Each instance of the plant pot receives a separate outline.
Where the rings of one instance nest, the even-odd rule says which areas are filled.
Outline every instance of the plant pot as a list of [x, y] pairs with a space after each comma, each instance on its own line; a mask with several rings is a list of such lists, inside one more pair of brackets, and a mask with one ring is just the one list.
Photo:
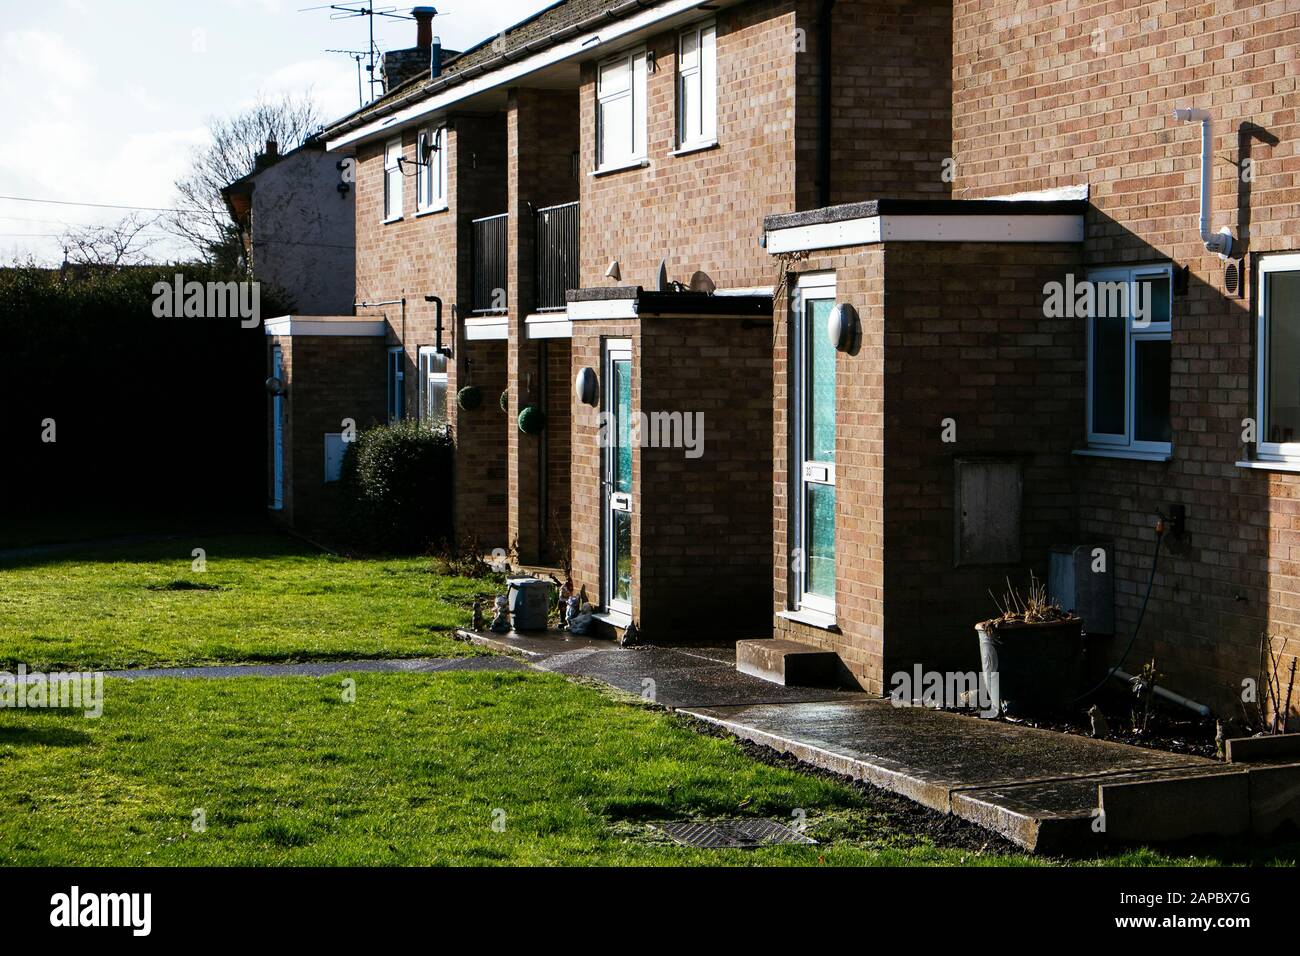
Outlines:
[[1082, 619], [1076, 616], [1059, 621], [1036, 623], [989, 621], [976, 625], [980, 648], [982, 674], [994, 707], [1015, 714], [1055, 713], [1067, 710], [1078, 695], [1083, 655]]

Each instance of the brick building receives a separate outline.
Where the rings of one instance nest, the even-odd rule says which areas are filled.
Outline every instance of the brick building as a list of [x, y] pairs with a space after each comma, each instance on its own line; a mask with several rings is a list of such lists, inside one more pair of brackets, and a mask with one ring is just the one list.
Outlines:
[[[970, 670], [978, 661], [972, 625], [993, 612], [987, 591], [1050, 572], [1061, 547], [1104, 553], [1114, 616], [1094, 614], [1089, 630], [1100, 655], [1113, 660], [1134, 630], [1149, 576], [1155, 585], [1129, 668], [1154, 656], [1169, 685], [1229, 713], [1271, 649], [1286, 672], [1300, 619], [1293, 394], [1291, 233], [1299, 162], [1291, 142], [1299, 28], [1294, 4], [1008, 0], [991, 3], [793, 0], [715, 2], [568, 0], [406, 82], [325, 132], [331, 150], [357, 150], [357, 292], [359, 313], [382, 318], [405, 409], [421, 409], [428, 348], [446, 345], [446, 405], [459, 442], [454, 508], [460, 532], [513, 547], [523, 560], [562, 559], [616, 628], [635, 618], [651, 640], [689, 639], [688, 622], [733, 616], [738, 629], [833, 649], [855, 682], [877, 692], [909, 665]], [[704, 453], [698, 460], [626, 430], [622, 417], [703, 413]], [[1073, 310], [1077, 288], [1123, 289], [1118, 314]], [[1202, 125], [1207, 132], [1209, 219], [1201, 224]], [[825, 334], [832, 315], [852, 333], [831, 348]], [[1157, 516], [1169, 527], [1153, 574]], [[430, 295], [442, 300], [445, 326], [440, 344]]]

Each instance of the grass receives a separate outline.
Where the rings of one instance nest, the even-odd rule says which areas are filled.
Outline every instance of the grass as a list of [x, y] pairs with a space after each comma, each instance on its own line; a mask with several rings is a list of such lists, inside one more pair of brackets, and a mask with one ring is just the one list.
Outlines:
[[[676, 720], [552, 675], [512, 672], [446, 673], [430, 675], [356, 674], [355, 703], [343, 700], [342, 678], [107, 681], [102, 719], [54, 711], [0, 711], [0, 863], [7, 865], [110, 865], [749, 864], [901, 864], [1021, 863], [1027, 860], [937, 847], [925, 836], [901, 831], [888, 815], [871, 809], [865, 795], [844, 785], [751, 760], [734, 742], [697, 734]], [[810, 832], [827, 845], [740, 851], [692, 851], [657, 838], [647, 821], [748, 814], [788, 820], [802, 807]], [[204, 811], [206, 832], [193, 831], [195, 810]]]
[[[373, 657], [460, 656], [477, 652], [453, 638], [454, 628], [469, 624], [474, 595], [493, 586], [487, 582], [435, 576], [427, 559], [352, 560], [321, 554], [291, 539], [273, 535], [204, 535], [183, 539], [121, 545], [18, 562], [0, 562], [0, 667], [25, 663], [29, 669], [103, 669], [207, 663], [343, 660]], [[192, 570], [194, 548], [206, 551], [206, 572]]]

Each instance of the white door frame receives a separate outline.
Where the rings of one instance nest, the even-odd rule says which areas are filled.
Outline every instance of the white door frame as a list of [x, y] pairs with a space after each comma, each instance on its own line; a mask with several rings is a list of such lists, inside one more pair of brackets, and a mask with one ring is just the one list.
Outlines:
[[604, 341], [602, 349], [602, 406], [604, 427], [602, 437], [601, 498], [602, 527], [601, 546], [601, 579], [602, 603], [606, 610], [631, 615], [632, 601], [615, 599], [615, 583], [617, 579], [617, 554], [614, 512], [632, 515], [634, 491], [623, 492], [615, 490], [615, 473], [618, 455], [620, 426], [617, 420], [618, 399], [615, 390], [614, 363], [626, 360], [630, 371], [632, 360], [632, 344], [630, 339], [609, 339]]
[[[284, 468], [284, 430], [283, 425], [284, 399], [282, 394], [275, 394], [272, 399], [273, 429], [273, 483], [271, 509], [278, 511], [284, 508], [285, 479]], [[283, 382], [283, 352], [281, 346], [274, 346], [272, 352], [272, 377]]]
[[791, 610], [807, 610], [834, 616], [835, 598], [810, 593], [807, 588], [811, 550], [808, 534], [807, 507], [807, 490], [809, 485], [827, 485], [834, 487], [836, 483], [836, 463], [809, 460], [808, 451], [810, 406], [807, 344], [810, 336], [827, 334], [826, 328], [809, 327], [806, 304], [818, 300], [834, 301], [836, 297], [836, 277], [834, 273], [815, 273], [800, 277], [793, 290], [789, 331], [790, 375], [789, 442], [790, 452], [789, 497], [790, 557], [788, 602]]

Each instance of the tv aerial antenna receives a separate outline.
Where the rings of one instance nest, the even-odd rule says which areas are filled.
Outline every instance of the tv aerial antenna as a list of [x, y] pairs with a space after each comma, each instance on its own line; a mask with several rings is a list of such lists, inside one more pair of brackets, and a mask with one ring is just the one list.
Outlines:
[[348, 56], [355, 61], [357, 68], [358, 96], [359, 96], [359, 108], [365, 107], [363, 72], [362, 62], [366, 60], [368, 55], [367, 51], [362, 51], [342, 49], [326, 49], [325, 52], [330, 53], [343, 54]]
[[[365, 68], [369, 76], [370, 94], [372, 101], [377, 98], [376, 85], [383, 83], [376, 73], [377, 48], [374, 36], [375, 17], [380, 17], [398, 20], [415, 20], [411, 15], [397, 13], [397, 7], [387, 7], [375, 8], [373, 0], [361, 0], [357, 5], [350, 5], [341, 3], [302, 8], [297, 12], [306, 12], [327, 9], [331, 11], [330, 20], [341, 20], [365, 17], [368, 25], [368, 51], [358, 56], [368, 57], [368, 63]], [[359, 72], [362, 66], [360, 57], [357, 61]], [[354, 51], [327, 51], [331, 52], [346, 52], [352, 55]]]

